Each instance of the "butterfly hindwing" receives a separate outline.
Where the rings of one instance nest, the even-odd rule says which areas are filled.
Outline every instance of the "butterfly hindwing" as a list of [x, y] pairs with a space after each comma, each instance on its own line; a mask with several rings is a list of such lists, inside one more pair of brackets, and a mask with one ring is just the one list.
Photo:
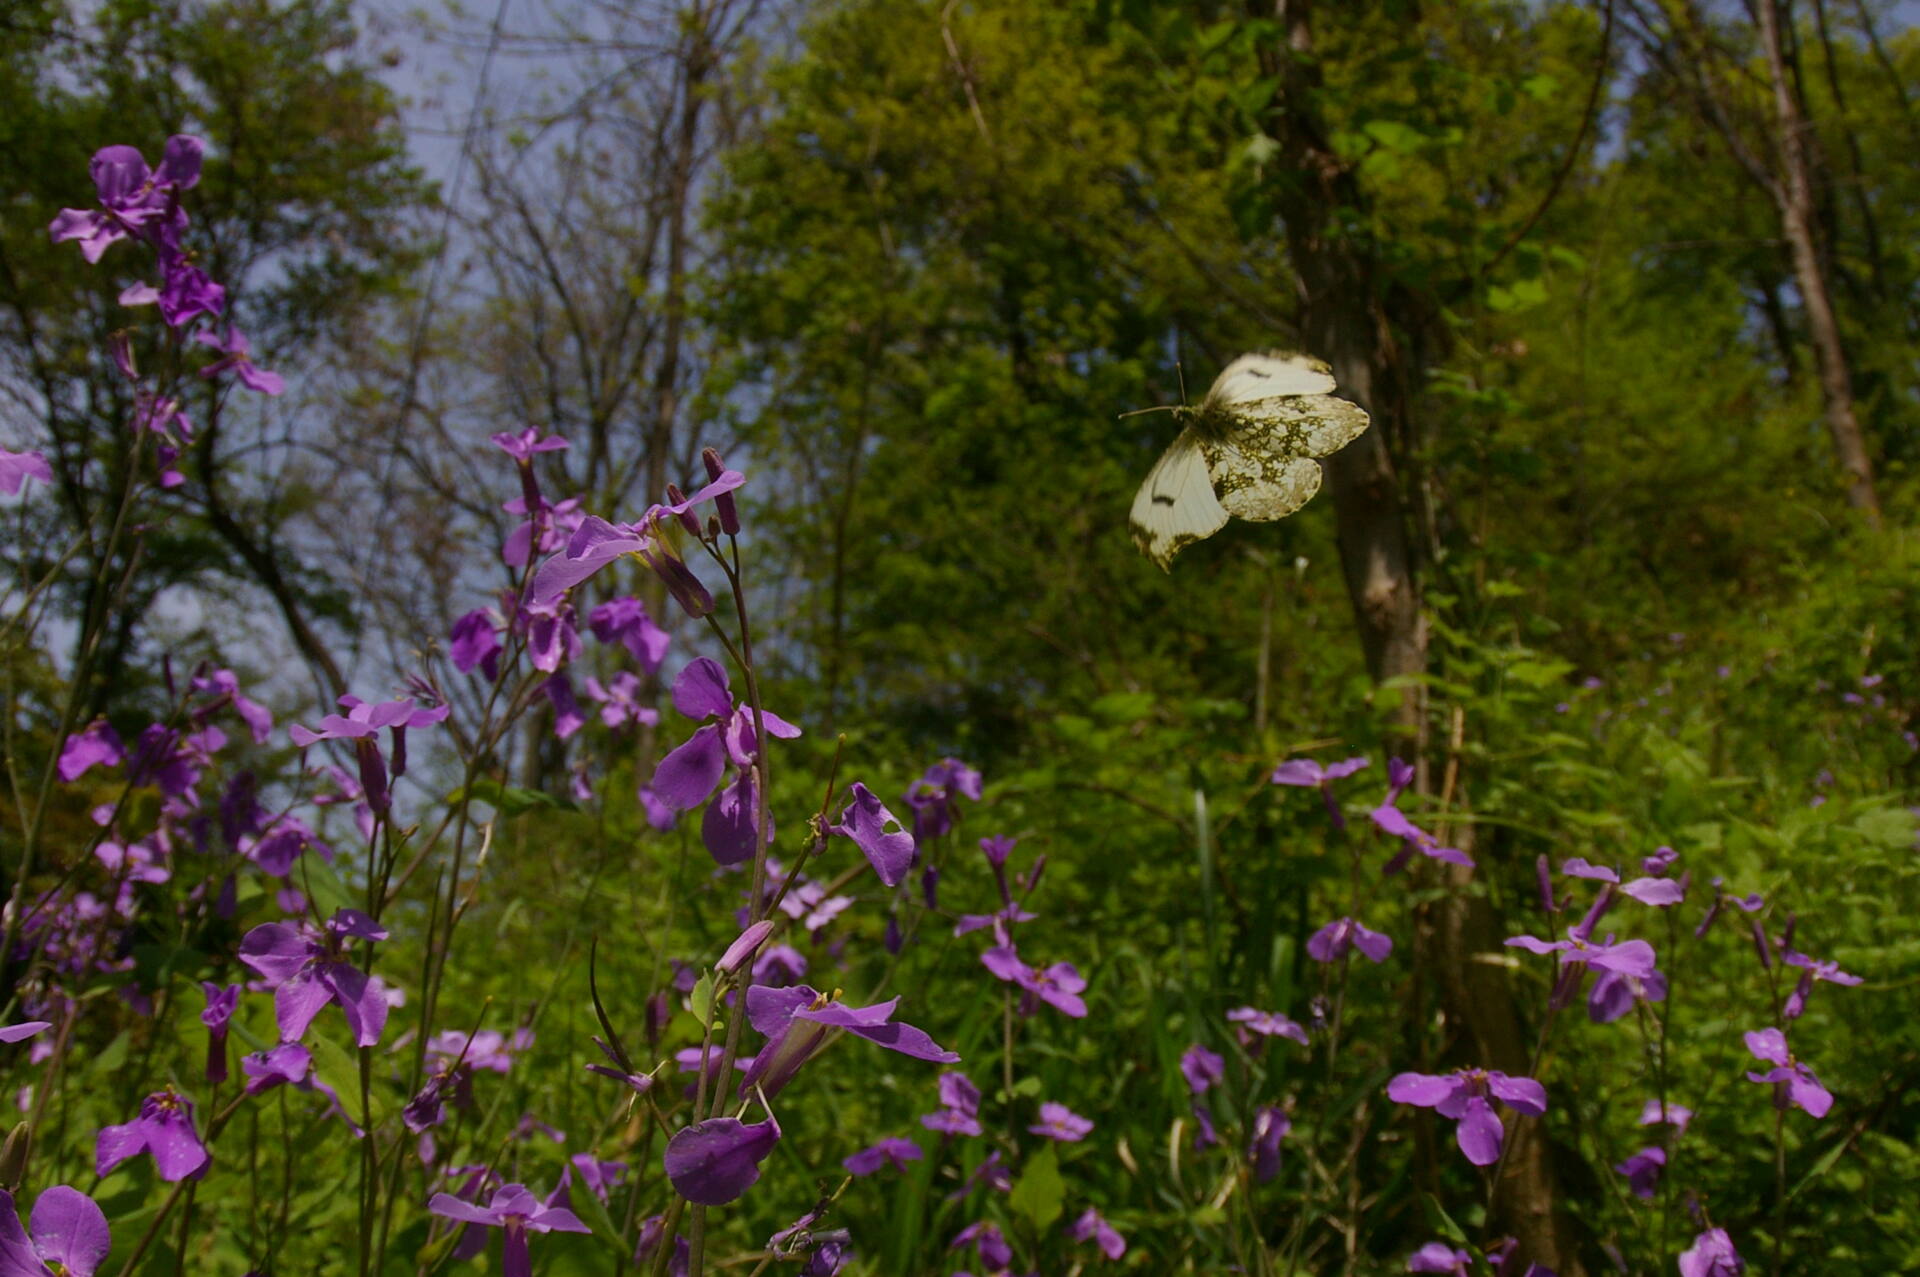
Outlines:
[[1137, 546], [1165, 570], [1179, 549], [1213, 534], [1226, 524], [1229, 516], [1216, 496], [1207, 458], [1196, 430], [1185, 429], [1155, 464], [1136, 495], [1130, 514], [1131, 529]]
[[1243, 447], [1231, 437], [1204, 443], [1202, 448], [1218, 502], [1227, 515], [1253, 521], [1272, 521], [1286, 516], [1304, 506], [1320, 487], [1322, 472], [1317, 460], [1267, 451], [1257, 446]]

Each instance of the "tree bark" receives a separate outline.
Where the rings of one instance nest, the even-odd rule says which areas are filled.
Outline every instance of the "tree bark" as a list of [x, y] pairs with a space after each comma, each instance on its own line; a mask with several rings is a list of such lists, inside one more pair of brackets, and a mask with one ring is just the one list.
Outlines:
[[1771, 187], [1791, 256], [1819, 372], [1826, 423], [1839, 464], [1847, 476], [1848, 500], [1876, 530], [1882, 521], [1871, 461], [1855, 410], [1849, 365], [1814, 231], [1813, 193], [1806, 129], [1785, 64], [1778, 0], [1759, 0], [1760, 33], [1772, 85], [1777, 126], [1780, 175]]

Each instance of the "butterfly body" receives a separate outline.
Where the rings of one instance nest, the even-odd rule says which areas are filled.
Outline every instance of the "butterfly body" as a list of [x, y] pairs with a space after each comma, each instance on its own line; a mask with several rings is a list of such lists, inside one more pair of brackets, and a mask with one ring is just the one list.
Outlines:
[[1173, 408], [1184, 429], [1149, 473], [1133, 503], [1130, 521], [1136, 545], [1165, 570], [1179, 550], [1220, 530], [1231, 516], [1258, 522], [1279, 519], [1302, 507], [1318, 489], [1322, 472], [1316, 459], [1338, 450], [1366, 429], [1369, 417], [1362, 409], [1329, 393], [1336, 387], [1327, 364], [1309, 357], [1277, 353], [1244, 355], [1227, 366], [1198, 404]]

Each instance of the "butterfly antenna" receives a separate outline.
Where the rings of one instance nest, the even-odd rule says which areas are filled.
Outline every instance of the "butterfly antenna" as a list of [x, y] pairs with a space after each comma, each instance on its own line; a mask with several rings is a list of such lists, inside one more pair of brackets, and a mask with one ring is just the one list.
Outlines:
[[1180, 410], [1183, 405], [1161, 405], [1125, 412], [1118, 415], [1122, 419], [1150, 413], [1163, 411], [1176, 412]]
[[1184, 371], [1183, 364], [1178, 360], [1176, 360], [1176, 374], [1180, 390], [1181, 398], [1183, 405], [1187, 400], [1187, 394], [1184, 383]]

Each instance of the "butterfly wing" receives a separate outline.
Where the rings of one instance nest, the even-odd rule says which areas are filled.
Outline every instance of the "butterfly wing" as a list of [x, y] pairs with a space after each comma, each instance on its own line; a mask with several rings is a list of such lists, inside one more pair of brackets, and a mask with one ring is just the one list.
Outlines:
[[1254, 521], [1274, 521], [1297, 511], [1318, 491], [1322, 476], [1320, 464], [1309, 458], [1279, 455], [1250, 441], [1246, 447], [1229, 437], [1203, 444], [1203, 452], [1220, 508], [1234, 517]]
[[1204, 400], [1205, 407], [1235, 412], [1245, 411], [1249, 406], [1284, 397], [1331, 394], [1336, 385], [1329, 366], [1322, 361], [1306, 356], [1274, 352], [1244, 354], [1227, 366], [1216, 379]]
[[1370, 420], [1363, 410], [1344, 400], [1325, 395], [1307, 395], [1262, 401], [1237, 410], [1232, 426], [1219, 438], [1201, 443], [1219, 503], [1230, 516], [1266, 522], [1292, 514], [1312, 497], [1321, 483], [1321, 466], [1311, 458], [1329, 455], [1365, 431]]
[[1184, 546], [1208, 537], [1225, 525], [1229, 517], [1215, 493], [1208, 460], [1196, 431], [1186, 428], [1155, 464], [1137, 494], [1130, 511], [1130, 523], [1135, 544], [1164, 570], [1170, 570], [1171, 558]]

